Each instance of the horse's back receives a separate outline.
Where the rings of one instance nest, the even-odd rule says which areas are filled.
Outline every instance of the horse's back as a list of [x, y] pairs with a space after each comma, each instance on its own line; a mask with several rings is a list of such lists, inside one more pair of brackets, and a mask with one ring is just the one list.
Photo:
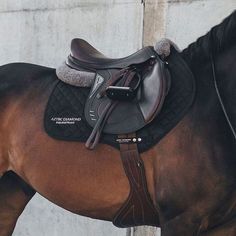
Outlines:
[[22, 92], [27, 90], [33, 86], [37, 88], [40, 84], [42, 86], [47, 86], [51, 83], [57, 79], [56, 72], [55, 74], [55, 69], [37, 65], [25, 63], [10, 63], [12, 64], [8, 64], [0, 66], [0, 97], [2, 97], [10, 93], [21, 94]]

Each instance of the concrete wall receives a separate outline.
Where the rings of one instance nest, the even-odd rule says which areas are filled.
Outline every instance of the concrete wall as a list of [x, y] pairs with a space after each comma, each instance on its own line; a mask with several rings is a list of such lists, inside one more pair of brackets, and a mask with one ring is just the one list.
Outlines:
[[127, 229], [119, 229], [115, 227], [110, 223], [91, 219], [75, 215], [63, 209], [56, 206], [40, 196], [36, 195], [31, 201], [20, 218], [18, 222], [15, 230], [13, 236], [95, 236], [126, 236]]
[[181, 49], [185, 48], [189, 44], [194, 41], [199, 37], [205, 34], [215, 25], [219, 23], [233, 11], [236, 7], [236, 0], [193, 0], [195, 1], [189, 0], [181, 1], [171, 0], [169, 3], [168, 11], [166, 15], [166, 37], [171, 39], [178, 44]]
[[[229, 14], [236, 6], [236, 0], [145, 0], [145, 8], [139, 0], [23, 0], [1, 0], [0, 7], [0, 64], [18, 61], [25, 61], [55, 67], [61, 63], [69, 52], [69, 42], [74, 37], [81, 37], [88, 40], [106, 54], [115, 57], [125, 56], [141, 48], [142, 44], [147, 45], [153, 44], [158, 38], [169, 37], [182, 48], [186, 47], [188, 44], [207, 32], [211, 27], [218, 23]], [[147, 227], [141, 227], [130, 230], [117, 229], [110, 223], [92, 220], [74, 215], [50, 203], [38, 195], [29, 204], [17, 224], [14, 236], [72, 236], [76, 235], [87, 236], [98, 235], [105, 236], [123, 236], [127, 235], [140, 236], [160, 236], [160, 231], [155, 228]]]
[[236, 7], [236, 1], [234, 0], [162, 0], [145, 0], [144, 25], [144, 45], [151, 45], [155, 43], [157, 39], [164, 37], [170, 38], [173, 41], [182, 49], [195, 40], [206, 33], [215, 25], [219, 23], [233, 11]]
[[62, 0], [1, 0], [0, 7], [0, 40], [1, 44], [0, 51], [0, 64], [16, 61], [25, 61], [54, 67], [60, 64], [69, 52], [69, 44], [71, 39], [75, 37], [81, 37], [86, 39], [102, 51], [111, 56], [125, 56], [135, 51], [142, 46], [143, 7], [140, 1], [134, 0]]

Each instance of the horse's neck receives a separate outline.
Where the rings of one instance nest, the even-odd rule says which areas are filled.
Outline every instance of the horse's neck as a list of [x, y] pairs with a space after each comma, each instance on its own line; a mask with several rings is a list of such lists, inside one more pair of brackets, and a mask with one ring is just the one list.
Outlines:
[[[232, 146], [228, 141], [231, 135], [215, 91], [214, 86], [210, 62], [203, 67], [193, 70], [196, 81], [196, 95], [195, 100], [191, 108], [187, 114], [182, 120], [156, 147], [156, 160], [155, 171], [157, 176], [156, 186], [158, 186], [157, 198], [161, 209], [163, 209], [163, 219], [168, 221], [185, 210], [188, 219], [191, 214], [189, 211], [193, 211], [201, 218], [203, 214], [211, 214], [211, 209], [217, 209], [221, 201], [228, 197], [229, 193], [229, 186], [233, 184], [233, 179], [227, 171], [231, 168], [230, 163], [232, 159]], [[207, 206], [198, 199], [199, 191], [210, 202]], [[214, 193], [216, 197], [210, 196]], [[210, 210], [205, 213], [205, 209]], [[167, 190], [165, 186], [169, 186]], [[184, 218], [186, 214], [182, 214]]]
[[[233, 146], [232, 139], [232, 135], [229, 126], [225, 117], [217, 94], [214, 82], [214, 77], [212, 63], [209, 59], [202, 67], [192, 68], [196, 82], [196, 96], [195, 101], [192, 107], [187, 116], [191, 122], [191, 127], [192, 135], [197, 136], [203, 140], [206, 148], [211, 152], [217, 152], [213, 155], [207, 155], [205, 158], [212, 162], [218, 163], [221, 167], [228, 164], [223, 160], [227, 159], [228, 150], [232, 150]], [[221, 54], [215, 58], [216, 70], [217, 73], [219, 70], [219, 60], [222, 60]], [[220, 74], [216, 73], [216, 76], [223, 76]], [[235, 67], [236, 69], [236, 62]]]

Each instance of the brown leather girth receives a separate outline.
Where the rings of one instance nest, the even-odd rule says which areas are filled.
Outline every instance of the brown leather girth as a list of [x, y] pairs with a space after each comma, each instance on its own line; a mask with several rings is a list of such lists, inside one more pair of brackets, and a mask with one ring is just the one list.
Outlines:
[[[114, 225], [121, 228], [128, 227], [143, 225], [158, 226], [159, 220], [158, 213], [151, 199], [150, 195], [148, 191], [146, 178], [145, 173], [144, 164], [139, 154], [138, 150], [137, 143], [131, 141], [131, 143], [120, 143], [120, 149], [121, 157], [124, 169], [127, 176], [129, 180], [130, 186], [130, 193], [128, 198], [116, 215], [113, 220]], [[129, 135], [120, 135], [119, 139], [128, 139], [132, 140], [136, 138], [134, 133]]]

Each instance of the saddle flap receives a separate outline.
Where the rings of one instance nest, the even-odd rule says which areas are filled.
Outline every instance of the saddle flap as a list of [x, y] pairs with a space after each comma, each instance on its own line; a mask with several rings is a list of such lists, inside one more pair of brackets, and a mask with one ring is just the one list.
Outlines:
[[146, 123], [150, 123], [155, 117], [156, 115], [160, 110], [163, 104], [165, 96], [166, 96], [167, 92], [167, 86], [170, 86], [170, 75], [166, 67], [164, 62], [157, 58], [158, 62], [156, 62], [151, 71], [149, 71], [144, 80], [141, 91], [142, 92], [141, 96], [141, 100], [139, 101], [139, 105], [143, 115], [146, 122]]
[[[165, 72], [166, 68], [163, 61], [158, 58], [153, 66], [145, 66], [142, 75], [142, 81], [138, 91], [139, 97], [131, 101], [117, 102], [109, 117], [104, 125], [103, 130], [104, 133], [113, 134], [121, 134], [134, 132], [142, 128], [146, 125], [151, 122], [153, 118], [157, 115], [161, 108], [166, 94], [166, 74]], [[110, 105], [111, 101], [108, 97], [99, 98], [99, 92], [105, 89], [106, 84], [118, 70], [102, 70], [97, 73], [94, 85], [91, 91], [85, 107], [85, 116], [87, 121], [90, 126], [95, 127], [98, 121], [104, 114], [106, 107]]]

